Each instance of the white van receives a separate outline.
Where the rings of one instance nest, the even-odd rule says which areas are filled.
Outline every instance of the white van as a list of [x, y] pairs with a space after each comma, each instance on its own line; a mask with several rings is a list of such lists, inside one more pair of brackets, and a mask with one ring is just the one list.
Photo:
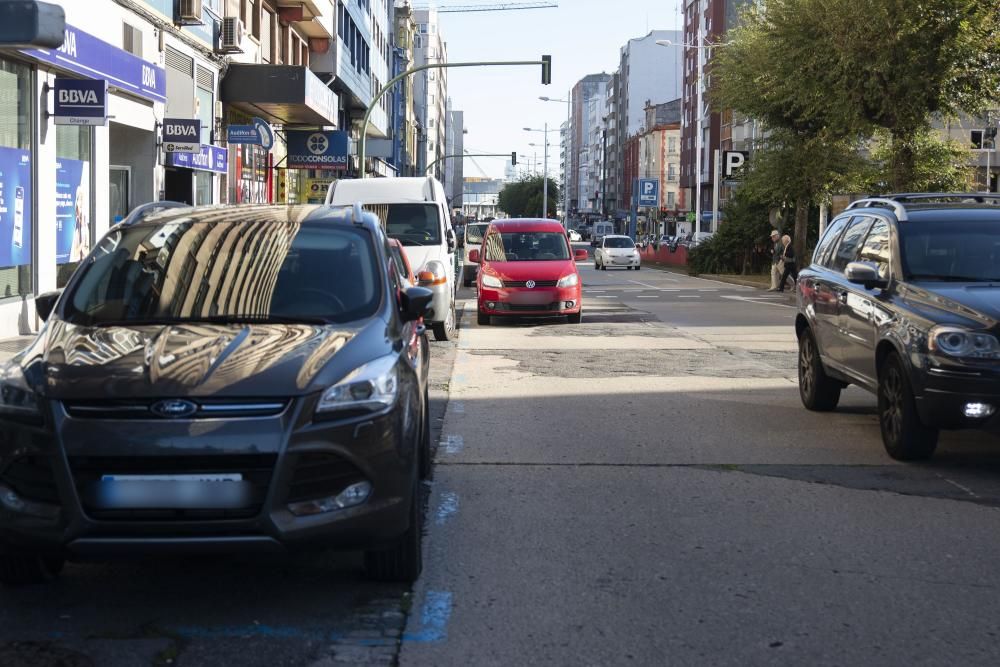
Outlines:
[[394, 178], [346, 179], [333, 182], [328, 190], [326, 203], [333, 205], [352, 205], [358, 202], [378, 216], [389, 237], [397, 239], [402, 245], [420, 286], [427, 287], [436, 293], [432, 302], [433, 313], [426, 320], [433, 330], [436, 340], [443, 341], [453, 338], [455, 334], [455, 299], [456, 293], [455, 252], [457, 243], [444, 190], [440, 182], [432, 177], [400, 177]]
[[591, 244], [594, 248], [600, 246], [605, 235], [615, 235], [615, 227], [613, 222], [609, 221], [601, 221], [595, 223], [591, 238]]

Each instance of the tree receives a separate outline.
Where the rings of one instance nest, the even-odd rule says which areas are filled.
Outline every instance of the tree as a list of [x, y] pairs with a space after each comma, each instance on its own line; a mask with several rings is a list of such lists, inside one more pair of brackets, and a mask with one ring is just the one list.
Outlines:
[[[914, 157], [914, 165], [907, 190], [918, 192], [956, 192], [970, 189], [974, 176], [970, 148], [955, 141], [943, 138], [933, 131], [924, 129], [912, 138], [909, 150]], [[871, 193], [886, 193], [900, 190], [891, 184], [897, 150], [894, 150], [894, 140], [886, 131], [879, 131], [873, 140], [870, 149], [871, 163], [863, 186], [858, 190]]]
[[[516, 181], [506, 183], [499, 194], [498, 207], [512, 217], [542, 217], [543, 197], [543, 178], [539, 176], [522, 178]], [[549, 217], [555, 217], [558, 208], [559, 186], [551, 177], [548, 181], [548, 207]]]

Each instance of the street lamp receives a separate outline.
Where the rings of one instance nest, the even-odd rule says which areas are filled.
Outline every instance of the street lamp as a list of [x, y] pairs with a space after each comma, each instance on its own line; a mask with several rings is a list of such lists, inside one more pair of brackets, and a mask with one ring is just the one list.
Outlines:
[[[668, 47], [677, 47], [697, 49], [698, 55], [697, 78], [696, 85], [697, 89], [696, 148], [695, 202], [696, 208], [695, 215], [696, 219], [694, 232], [700, 230], [701, 218], [701, 179], [703, 144], [703, 90], [704, 50], [719, 46], [729, 46], [728, 42], [722, 42], [705, 44], [703, 28], [699, 24], [698, 33], [698, 43], [693, 45], [685, 43], [675, 43], [670, 40], [656, 40], [657, 45]], [[718, 211], [714, 209], [712, 231], [716, 231]]]
[[527, 127], [523, 128], [525, 131], [532, 132], [543, 132], [545, 137], [543, 155], [543, 213], [542, 217], [547, 219], [547, 185], [548, 181], [547, 176], [548, 142], [548, 126], [546, 121], [542, 130]]
[[567, 133], [563, 179], [563, 202], [564, 224], [568, 229], [569, 191], [568, 187], [570, 166], [572, 162], [570, 158], [572, 142], [571, 136], [572, 116], [571, 103], [572, 91], [565, 100], [546, 96], [539, 96], [540, 101], [563, 103], [567, 104], [567, 114], [566, 129]]

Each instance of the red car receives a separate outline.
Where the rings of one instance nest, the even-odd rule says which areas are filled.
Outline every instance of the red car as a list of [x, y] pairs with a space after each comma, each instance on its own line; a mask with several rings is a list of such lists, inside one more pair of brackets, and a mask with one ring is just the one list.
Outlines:
[[481, 248], [470, 252], [470, 261], [481, 264], [477, 279], [478, 295], [478, 324], [488, 325], [492, 316], [567, 316], [570, 323], [579, 323], [582, 317], [581, 282], [575, 260], [587, 260], [587, 251], [582, 249], [574, 251], [562, 226], [557, 222], [549, 220], [520, 219], [494, 221], [486, 231]]

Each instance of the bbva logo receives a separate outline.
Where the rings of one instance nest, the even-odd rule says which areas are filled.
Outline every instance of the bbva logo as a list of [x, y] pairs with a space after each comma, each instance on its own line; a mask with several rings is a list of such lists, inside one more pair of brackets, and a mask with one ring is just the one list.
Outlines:
[[60, 89], [58, 96], [60, 104], [91, 104], [96, 105], [100, 104], [97, 93], [93, 90]]
[[198, 135], [195, 125], [177, 124], [167, 124], [163, 127], [165, 128], [165, 133], [171, 136], [184, 136], [197, 137]]

